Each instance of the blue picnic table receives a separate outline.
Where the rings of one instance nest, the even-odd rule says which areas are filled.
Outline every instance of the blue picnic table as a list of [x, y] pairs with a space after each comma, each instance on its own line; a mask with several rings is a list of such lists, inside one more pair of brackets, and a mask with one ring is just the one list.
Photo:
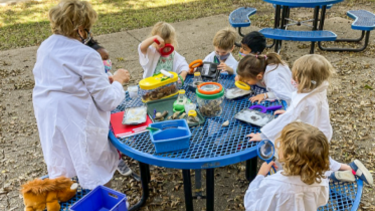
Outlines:
[[[259, 127], [253, 126], [239, 121], [234, 118], [234, 115], [243, 109], [251, 106], [253, 104], [245, 96], [243, 99], [231, 100], [224, 99], [223, 104], [223, 111], [219, 117], [206, 118], [205, 124], [190, 129], [192, 134], [189, 149], [174, 152], [156, 153], [148, 132], [134, 136], [125, 138], [117, 138], [110, 132], [110, 139], [116, 148], [126, 155], [138, 161], [140, 166], [140, 176], [142, 181], [143, 193], [141, 201], [129, 210], [135, 210], [142, 206], [148, 196], [148, 184], [150, 176], [149, 165], [154, 165], [169, 168], [181, 169], [183, 174], [185, 199], [186, 210], [193, 210], [193, 201], [190, 172], [191, 169], [206, 169], [206, 201], [207, 211], [214, 211], [214, 169], [220, 167], [234, 164], [245, 161], [247, 166], [246, 177], [250, 181], [257, 175], [257, 143], [248, 141], [247, 134], [260, 131]], [[128, 95], [125, 100], [114, 112], [119, 112], [131, 107], [141, 106], [143, 103], [139, 98], [135, 99], [130, 99]], [[234, 76], [222, 75], [218, 82], [226, 89], [235, 87], [234, 82]], [[193, 103], [197, 103], [195, 93], [188, 89], [188, 84], [192, 82], [192, 77], [188, 75], [184, 88], [188, 97]], [[282, 105], [285, 110], [287, 105], [284, 101], [267, 102], [262, 103], [267, 107], [273, 105]], [[253, 85], [253, 90], [257, 95], [267, 90]], [[230, 123], [227, 127], [220, 126], [228, 119]], [[273, 114], [273, 110], [267, 113]]]

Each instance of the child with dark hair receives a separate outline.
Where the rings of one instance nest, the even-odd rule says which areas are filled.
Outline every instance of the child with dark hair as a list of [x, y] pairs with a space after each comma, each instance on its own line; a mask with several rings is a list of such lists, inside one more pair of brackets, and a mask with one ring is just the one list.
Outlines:
[[261, 33], [257, 31], [253, 31], [246, 35], [245, 36], [242, 40], [241, 42], [241, 46], [239, 54], [240, 54], [240, 58], [242, 58], [250, 54], [262, 54], [262, 53], [266, 47], [266, 40], [265, 36]]

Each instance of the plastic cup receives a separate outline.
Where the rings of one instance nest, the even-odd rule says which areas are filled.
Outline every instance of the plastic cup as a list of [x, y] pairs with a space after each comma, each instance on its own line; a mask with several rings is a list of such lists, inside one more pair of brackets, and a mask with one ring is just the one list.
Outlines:
[[134, 85], [130, 86], [128, 86], [128, 90], [130, 98], [137, 98], [138, 96], [138, 86]]

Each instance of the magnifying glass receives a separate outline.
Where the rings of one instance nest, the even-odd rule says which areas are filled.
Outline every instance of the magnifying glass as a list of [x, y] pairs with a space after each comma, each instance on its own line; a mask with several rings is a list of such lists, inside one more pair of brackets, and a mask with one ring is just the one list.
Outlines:
[[[274, 156], [275, 152], [275, 147], [273, 143], [271, 141], [267, 140], [262, 140], [257, 146], [257, 151], [258, 157], [262, 160], [268, 162], [266, 163], [270, 163], [272, 160]], [[276, 173], [276, 169], [272, 166], [272, 168], [269, 174], [273, 174]]]
[[[174, 50], [174, 47], [170, 44], [166, 43], [168, 44], [165, 44], [163, 48], [160, 48], [160, 52], [161, 56], [166, 57], [170, 55]], [[158, 45], [160, 44], [159, 39], [158, 41], [155, 37], [154, 42], [157, 43]]]

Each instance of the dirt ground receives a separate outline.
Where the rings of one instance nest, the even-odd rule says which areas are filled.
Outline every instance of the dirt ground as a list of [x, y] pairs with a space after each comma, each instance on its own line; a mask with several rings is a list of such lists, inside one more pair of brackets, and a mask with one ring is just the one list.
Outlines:
[[[0, 211], [23, 210], [22, 198], [19, 193], [19, 186], [27, 181], [47, 174], [38, 136], [37, 128], [32, 105], [32, 89], [34, 85], [32, 70], [35, 63], [37, 46], [0, 52], [0, 109], [1, 113], [0, 148]], [[370, 45], [365, 51], [358, 53], [323, 52], [317, 49], [315, 53], [323, 55], [333, 64], [337, 71], [337, 75], [332, 79], [328, 97], [330, 105], [331, 122], [333, 126], [334, 134], [331, 144], [331, 154], [334, 159], [344, 163], [350, 162], [354, 159], [360, 159], [370, 170], [375, 178], [375, 123], [375, 107], [374, 78], [375, 60], [373, 59], [375, 50], [375, 36], [371, 35], [370, 40]], [[173, 24], [179, 36], [179, 45], [178, 52], [185, 56], [188, 62], [202, 58], [213, 50], [212, 39], [216, 31], [228, 25], [228, 14], [199, 19], [181, 22]], [[154, 166], [151, 169], [150, 198], [145, 206], [140, 210], [185, 210], [183, 192], [182, 175], [180, 170], [162, 168]], [[138, 62], [137, 44], [149, 34], [150, 28], [139, 29], [101, 36], [96, 38], [110, 51], [115, 68], [126, 68], [130, 70], [132, 78], [129, 84], [135, 84], [142, 78], [142, 70]], [[215, 210], [243, 210], [243, 197], [248, 185], [244, 171], [244, 163], [215, 169]], [[336, 6], [328, 11], [325, 29], [334, 31], [339, 37], [354, 37], [359, 36], [360, 32], [350, 30], [351, 20], [347, 19], [345, 14], [349, 9], [365, 9], [374, 12], [375, 4], [365, 1], [355, 4], [347, 3]], [[131, 204], [137, 203], [141, 195], [141, 188], [140, 183], [130, 177], [124, 177], [116, 173], [113, 184], [115, 189], [126, 193]], [[310, 43], [284, 42], [281, 55], [291, 66], [296, 59], [305, 54], [309, 53]], [[268, 4], [257, 4], [258, 14], [252, 17], [252, 26], [244, 31], [257, 30], [266, 26], [271, 26], [273, 17], [273, 8]], [[372, 187], [366, 186], [363, 191], [360, 210], [375, 210], [375, 191]], [[311, 18], [312, 11], [308, 9], [293, 9], [290, 17], [304, 20]], [[194, 200], [195, 210], [205, 210], [205, 200]], [[126, 159], [133, 170], [138, 171], [137, 161]]]

